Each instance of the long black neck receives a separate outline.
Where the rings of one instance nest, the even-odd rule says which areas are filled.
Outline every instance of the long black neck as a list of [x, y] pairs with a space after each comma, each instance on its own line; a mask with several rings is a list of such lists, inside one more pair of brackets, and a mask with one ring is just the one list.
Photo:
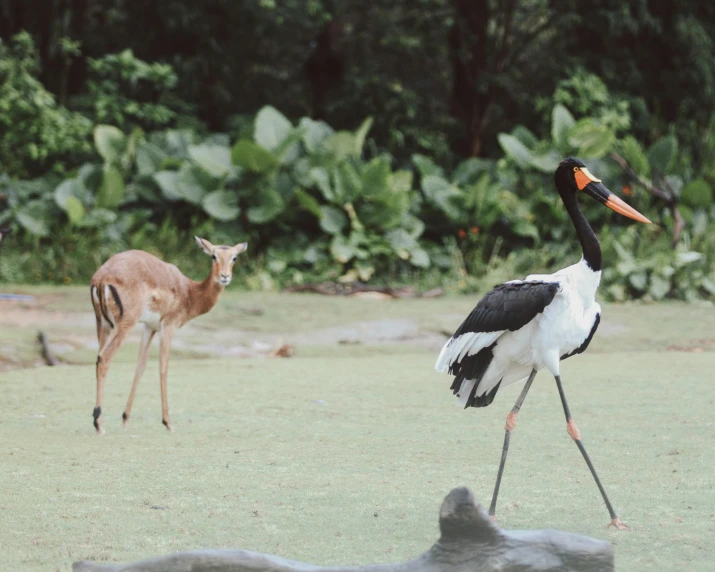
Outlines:
[[583, 257], [590, 269], [594, 271], [601, 271], [602, 267], [602, 256], [599, 242], [596, 235], [586, 219], [579, 206], [575, 193], [565, 193], [562, 196], [565, 206], [572, 220], [577, 233], [578, 239], [582, 247]]

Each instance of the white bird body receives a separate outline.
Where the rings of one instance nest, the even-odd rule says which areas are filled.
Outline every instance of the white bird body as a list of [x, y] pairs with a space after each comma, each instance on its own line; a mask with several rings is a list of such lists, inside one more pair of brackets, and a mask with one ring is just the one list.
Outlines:
[[533, 369], [537, 371], [546, 367], [554, 375], [559, 375], [559, 363], [563, 356], [567, 356], [582, 346], [591, 334], [601, 311], [600, 305], [595, 301], [595, 293], [600, 282], [601, 272], [592, 270], [582, 258], [578, 263], [551, 274], [536, 274], [527, 276], [524, 280], [509, 281], [505, 284], [548, 283], [557, 285], [558, 289], [551, 302], [538, 314], [521, 328], [514, 331], [504, 330], [492, 332], [468, 332], [452, 338], [445, 344], [435, 366], [437, 371], [443, 372], [467, 356], [472, 356], [495, 343], [492, 351], [493, 357], [481, 379], [464, 379], [457, 393], [460, 405], [464, 406], [475, 384], [479, 381], [475, 396], [481, 397], [493, 390], [498, 384], [502, 387], [525, 380]]
[[583, 255], [579, 262], [552, 274], [537, 274], [496, 286], [485, 294], [443, 347], [435, 366], [438, 372], [446, 371], [454, 377], [450, 388], [464, 408], [490, 406], [500, 387], [527, 380], [506, 420], [504, 443], [489, 514], [494, 517], [511, 434], [516, 426], [517, 417], [538, 370], [546, 368], [554, 375], [566, 419], [568, 434], [576, 443], [597, 485], [611, 517], [611, 525], [621, 529], [626, 529], [610, 502], [586, 451], [567, 403], [559, 369], [560, 361], [586, 350], [599, 325], [601, 308], [594, 298], [601, 278], [602, 255], [598, 239], [578, 205], [577, 194], [583, 192], [616, 212], [643, 223], [651, 223], [648, 219], [614, 195], [577, 158], [567, 158], [559, 164], [554, 175], [555, 186], [574, 225]]

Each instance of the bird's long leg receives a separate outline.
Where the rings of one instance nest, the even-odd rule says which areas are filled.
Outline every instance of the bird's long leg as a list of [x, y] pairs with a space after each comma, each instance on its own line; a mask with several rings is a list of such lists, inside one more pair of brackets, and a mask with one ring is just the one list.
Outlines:
[[567, 402], [560, 377], [558, 374], [555, 378], [562, 403], [567, 423], [567, 431], [578, 447], [585, 460], [592, 475], [599, 489], [611, 517], [611, 521], [610, 525], [622, 530], [630, 530], [630, 527], [626, 526], [619, 518], [607, 496], [606, 492], [599, 478], [581, 439], [580, 432], [572, 418]]
[[489, 510], [489, 514], [494, 520], [498, 494], [508, 452], [511, 431], [515, 428], [519, 411], [523, 403], [537, 372], [536, 369], [533, 369], [523, 389], [510, 413], [507, 417], [505, 428], [505, 435], [501, 459], [496, 482], [491, 503]]

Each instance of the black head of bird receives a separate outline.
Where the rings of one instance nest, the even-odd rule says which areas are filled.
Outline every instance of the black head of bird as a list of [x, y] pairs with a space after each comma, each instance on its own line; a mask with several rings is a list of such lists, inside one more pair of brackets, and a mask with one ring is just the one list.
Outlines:
[[561, 162], [555, 172], [554, 178], [556, 187], [565, 203], [572, 201], [579, 192], [583, 192], [618, 213], [637, 221], [650, 224], [652, 222], [614, 194], [602, 184], [601, 180], [595, 177], [581, 160], [570, 156]]

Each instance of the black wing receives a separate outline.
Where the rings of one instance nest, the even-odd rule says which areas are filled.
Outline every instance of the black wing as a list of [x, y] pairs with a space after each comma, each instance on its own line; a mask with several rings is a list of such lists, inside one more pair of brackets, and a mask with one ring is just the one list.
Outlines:
[[465, 333], [476, 332], [491, 332], [504, 330], [515, 331], [521, 328], [541, 313], [552, 301], [561, 286], [556, 282], [542, 282], [517, 282], [498, 285], [485, 295], [457, 330], [453, 336], [455, 338]]
[[577, 348], [571, 352], [563, 355], [560, 359], [563, 360], [578, 354], [582, 353], [586, 350], [590, 343], [599, 325], [600, 321], [600, 313], [597, 315], [591, 330], [588, 336], [582, 344]]

